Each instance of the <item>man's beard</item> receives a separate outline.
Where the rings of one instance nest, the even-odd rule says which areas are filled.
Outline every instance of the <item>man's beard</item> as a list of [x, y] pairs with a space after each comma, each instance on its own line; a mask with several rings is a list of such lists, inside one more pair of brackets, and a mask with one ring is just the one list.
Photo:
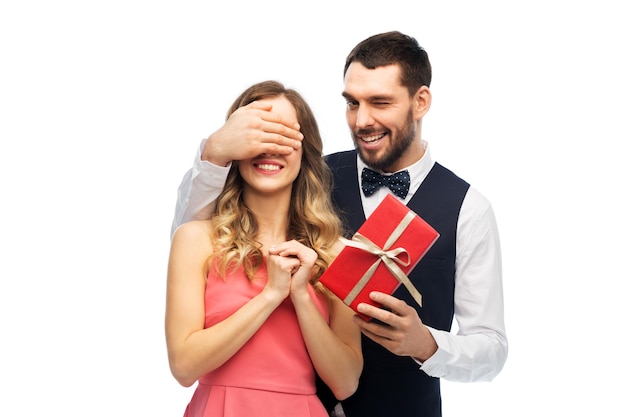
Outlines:
[[[352, 131], [353, 141], [358, 153], [363, 161], [370, 167], [378, 171], [387, 172], [387, 168], [393, 165], [404, 153], [408, 149], [415, 139], [415, 125], [413, 119], [412, 111], [409, 111], [403, 127], [398, 133], [396, 137], [392, 138], [388, 136], [387, 140], [390, 144], [386, 151], [378, 158], [372, 156], [368, 153], [363, 151], [358, 145], [358, 141], [357, 136], [369, 136], [373, 131], [363, 129], [356, 132]], [[391, 141], [391, 138], [396, 140]]]

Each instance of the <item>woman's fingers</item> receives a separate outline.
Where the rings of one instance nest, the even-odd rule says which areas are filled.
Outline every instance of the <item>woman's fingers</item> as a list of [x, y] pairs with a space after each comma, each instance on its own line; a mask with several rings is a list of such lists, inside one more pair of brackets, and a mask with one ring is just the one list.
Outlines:
[[284, 257], [294, 257], [300, 260], [300, 264], [306, 264], [310, 265], [314, 264], [317, 258], [317, 254], [313, 249], [309, 248], [297, 241], [292, 240], [290, 241], [275, 245], [269, 248], [269, 253], [272, 254]]

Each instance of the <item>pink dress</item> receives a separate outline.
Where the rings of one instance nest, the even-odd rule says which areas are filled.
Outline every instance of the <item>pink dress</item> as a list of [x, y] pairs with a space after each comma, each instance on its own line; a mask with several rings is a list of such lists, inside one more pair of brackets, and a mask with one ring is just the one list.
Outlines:
[[[258, 331], [238, 352], [219, 368], [201, 377], [191, 400], [185, 412], [184, 417], [252, 417], [256, 416], [289, 417], [328, 417], [326, 410], [316, 395], [315, 372], [307, 351], [291, 301], [288, 297], [272, 314]], [[205, 296], [205, 329], [226, 319], [252, 298], [261, 292], [267, 280], [267, 273], [264, 265], [252, 281], [248, 280], [241, 268], [224, 280], [212, 270], [208, 275]], [[327, 301], [310, 287], [309, 291], [312, 295], [318, 309], [328, 322], [329, 312]]]

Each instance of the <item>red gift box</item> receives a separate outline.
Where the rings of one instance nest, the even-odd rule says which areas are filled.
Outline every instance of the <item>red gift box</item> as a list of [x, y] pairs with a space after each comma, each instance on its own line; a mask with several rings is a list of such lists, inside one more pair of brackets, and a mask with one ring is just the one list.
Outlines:
[[421, 307], [421, 295], [409, 280], [407, 276], [439, 237], [439, 233], [426, 222], [392, 195], [387, 195], [350, 240], [341, 239], [346, 245], [320, 278], [321, 282], [365, 320], [370, 321], [370, 317], [356, 311], [357, 304], [363, 302], [379, 307], [378, 303], [373, 302], [369, 297], [370, 292], [375, 291], [391, 294], [403, 283]]

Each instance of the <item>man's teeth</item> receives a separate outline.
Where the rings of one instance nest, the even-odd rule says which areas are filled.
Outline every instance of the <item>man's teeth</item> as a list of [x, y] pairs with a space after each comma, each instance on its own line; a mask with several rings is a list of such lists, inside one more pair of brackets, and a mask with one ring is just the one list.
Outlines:
[[276, 171], [280, 169], [280, 167], [279, 165], [267, 164], [259, 164], [258, 167], [263, 170], [270, 171]]
[[369, 143], [369, 142], [373, 142], [380, 139], [384, 136], [384, 134], [380, 134], [375, 136], [361, 137], [361, 141], [362, 140]]

